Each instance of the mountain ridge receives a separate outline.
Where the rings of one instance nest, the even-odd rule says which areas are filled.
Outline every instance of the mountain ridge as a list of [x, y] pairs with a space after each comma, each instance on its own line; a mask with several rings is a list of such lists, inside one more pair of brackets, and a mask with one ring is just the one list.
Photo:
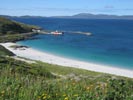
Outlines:
[[16, 16], [2, 15], [0, 15], [0, 16], [5, 17], [10, 19], [11, 18], [67, 18], [82, 19], [124, 19], [133, 20], [133, 15], [114, 15], [102, 14], [98, 14], [84, 13], [78, 13], [80, 14], [76, 14], [71, 16], [52, 16], [48, 17], [44, 16], [34, 16], [30, 15]]
[[98, 14], [84, 13], [80, 13], [75, 15], [69, 16], [51, 16], [54, 18], [77, 18], [90, 19], [132, 19], [133, 21], [133, 15], [120, 15], [122, 16], [116, 15], [112, 15], [102, 14]]

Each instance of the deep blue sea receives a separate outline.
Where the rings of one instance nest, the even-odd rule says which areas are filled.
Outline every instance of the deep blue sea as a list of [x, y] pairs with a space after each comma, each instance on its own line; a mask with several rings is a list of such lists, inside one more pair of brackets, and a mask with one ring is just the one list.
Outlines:
[[[133, 70], [133, 20], [108, 20], [88, 19], [69, 19], [49, 18], [15, 18], [15, 20], [19, 21], [24, 23], [37, 25], [47, 30], [56, 30], [65, 31], [64, 35], [59, 36], [51, 35], [40, 35], [34, 36], [38, 38], [39, 39], [31, 40], [21, 41], [17, 43], [23, 44], [42, 51], [51, 53], [56, 55], [65, 57], [84, 61], [89, 62], [108, 65], [112, 66], [116, 66], [122, 68], [129, 69]], [[86, 32], [90, 32], [94, 35], [89, 36], [82, 34], [77, 34], [72, 32], [76, 32], [77, 31]]]

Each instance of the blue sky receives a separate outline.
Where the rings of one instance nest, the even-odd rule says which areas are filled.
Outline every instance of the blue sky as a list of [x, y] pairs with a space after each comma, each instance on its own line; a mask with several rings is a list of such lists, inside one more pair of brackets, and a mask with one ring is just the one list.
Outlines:
[[133, 15], [133, 0], [0, 0], [0, 15], [9, 15], [16, 16], [27, 15], [44, 16], [50, 16], [67, 15], [72, 15], [80, 13], [87, 13], [98, 14], [123, 15]]

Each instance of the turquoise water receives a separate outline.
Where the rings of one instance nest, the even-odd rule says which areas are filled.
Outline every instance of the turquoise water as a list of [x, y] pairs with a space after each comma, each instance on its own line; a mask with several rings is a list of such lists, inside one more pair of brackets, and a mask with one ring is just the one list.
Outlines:
[[[47, 29], [52, 30], [58, 30], [65, 31], [65, 34], [61, 36], [47, 35], [38, 35], [34, 37], [38, 39], [22, 41], [18, 42], [18, 43], [29, 46], [36, 49], [46, 52], [48, 52], [56, 55], [78, 60], [95, 63], [108, 65], [112, 66], [116, 66], [122, 68], [133, 70], [133, 27], [133, 21], [131, 20], [97, 20], [77, 19], [55, 19], [51, 18], [37, 19], [23, 19], [17, 18], [19, 19], [15, 19], [15, 20], [23, 22], [30, 24], [35, 24]], [[88, 36], [83, 34], [78, 34], [71, 32], [74, 31], [90, 32], [94, 34], [92, 36]]]

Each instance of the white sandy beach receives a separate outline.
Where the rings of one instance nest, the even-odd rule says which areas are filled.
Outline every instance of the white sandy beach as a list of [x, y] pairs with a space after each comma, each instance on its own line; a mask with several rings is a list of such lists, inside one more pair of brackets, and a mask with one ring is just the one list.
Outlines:
[[28, 58], [34, 60], [38, 60], [43, 62], [47, 62], [47, 63], [60, 65], [64, 66], [71, 67], [79, 68], [93, 71], [106, 73], [122, 76], [133, 78], [133, 70], [122, 69], [109, 66], [102, 65], [96, 64], [85, 62], [69, 59], [57, 56], [43, 52], [30, 48], [26, 48], [25, 50], [16, 49], [16, 50], [12, 48], [9, 47], [12, 45], [19, 45], [15, 43], [1, 43], [1, 45], [2, 45], [6, 48], [11, 51], [18, 56]]

